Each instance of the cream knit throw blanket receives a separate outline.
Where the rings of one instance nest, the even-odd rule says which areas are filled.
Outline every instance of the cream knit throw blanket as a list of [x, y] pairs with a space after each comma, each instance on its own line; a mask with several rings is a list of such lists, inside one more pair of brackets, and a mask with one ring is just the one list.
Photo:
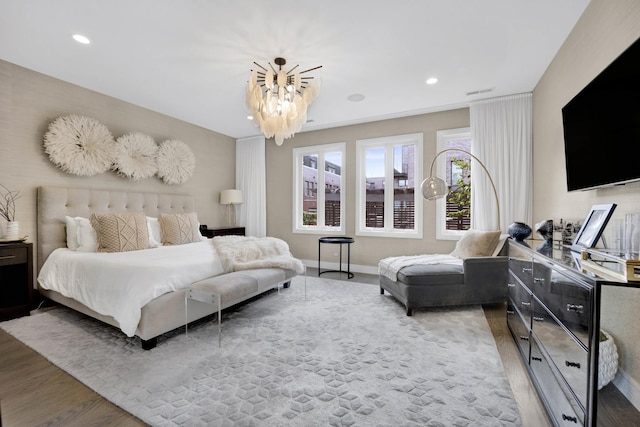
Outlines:
[[301, 261], [293, 257], [289, 250], [288, 244], [283, 240], [271, 237], [263, 237], [263, 238], [239, 236], [219, 236], [212, 239], [215, 248], [225, 272], [262, 268], [279, 268], [292, 270], [299, 274], [303, 274], [305, 270], [304, 266]]
[[430, 254], [426, 255], [400, 256], [394, 257], [390, 257], [380, 260], [378, 266], [378, 274], [384, 276], [395, 282], [397, 279], [397, 275], [400, 270], [405, 267], [418, 264], [445, 264], [462, 265], [463, 260], [454, 256], [446, 254]]

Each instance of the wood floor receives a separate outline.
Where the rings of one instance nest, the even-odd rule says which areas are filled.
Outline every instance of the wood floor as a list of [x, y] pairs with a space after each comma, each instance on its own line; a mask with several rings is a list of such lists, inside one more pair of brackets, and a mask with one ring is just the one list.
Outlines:
[[[144, 423], [103, 398], [0, 329], [0, 427], [47, 426], [144, 426]], [[482, 307], [493, 334], [517, 403], [520, 410], [523, 427], [543, 427], [551, 425], [540, 401], [531, 383], [506, 325], [505, 307], [499, 304]], [[598, 426], [629, 426], [640, 425], [640, 414], [612, 384], [600, 391], [599, 400], [606, 403], [599, 405]], [[357, 273], [351, 281], [377, 285], [377, 276]], [[346, 279], [345, 275], [331, 273], [322, 276], [334, 279]], [[308, 275], [316, 275], [318, 270], [308, 269]]]

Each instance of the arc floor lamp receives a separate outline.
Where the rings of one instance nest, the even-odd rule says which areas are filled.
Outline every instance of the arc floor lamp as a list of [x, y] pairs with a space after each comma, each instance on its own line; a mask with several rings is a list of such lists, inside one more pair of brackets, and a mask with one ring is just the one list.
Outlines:
[[446, 196], [449, 192], [449, 188], [446, 182], [441, 178], [434, 176], [433, 169], [437, 158], [441, 155], [447, 152], [454, 151], [465, 153], [475, 160], [483, 169], [487, 175], [493, 190], [494, 195], [496, 200], [498, 220], [498, 228], [500, 228], [501, 221], [499, 200], [496, 188], [493, 180], [485, 165], [475, 156], [469, 152], [461, 149], [453, 148], [440, 151], [436, 154], [432, 161], [429, 174], [430, 176], [423, 181], [421, 185], [421, 191], [424, 198], [428, 200], [435, 200]]

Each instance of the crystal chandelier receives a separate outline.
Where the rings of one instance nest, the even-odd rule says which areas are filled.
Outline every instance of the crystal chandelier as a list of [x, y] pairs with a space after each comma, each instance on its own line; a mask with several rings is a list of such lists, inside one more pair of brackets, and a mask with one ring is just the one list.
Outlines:
[[270, 70], [255, 62], [253, 63], [260, 69], [252, 69], [246, 92], [246, 104], [254, 123], [260, 127], [262, 133], [268, 138], [275, 137], [276, 145], [282, 145], [285, 138], [290, 138], [299, 131], [307, 119], [307, 108], [319, 93], [319, 82], [310, 76], [302, 76], [303, 74], [323, 67], [319, 66], [304, 71], [293, 73], [298, 65], [286, 71], [281, 68], [287, 63], [284, 58], [277, 57], [274, 62], [279, 67], [277, 71], [272, 64], [268, 63]]

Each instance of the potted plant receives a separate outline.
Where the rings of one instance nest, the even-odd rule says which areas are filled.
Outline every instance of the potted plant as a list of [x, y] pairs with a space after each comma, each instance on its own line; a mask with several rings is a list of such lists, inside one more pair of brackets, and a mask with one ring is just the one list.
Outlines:
[[19, 225], [18, 221], [15, 221], [15, 211], [16, 213], [15, 201], [20, 197], [19, 190], [10, 190], [4, 185], [0, 184], [0, 217], [4, 218], [7, 222], [6, 229], [3, 238], [9, 240], [17, 240], [19, 233]]

